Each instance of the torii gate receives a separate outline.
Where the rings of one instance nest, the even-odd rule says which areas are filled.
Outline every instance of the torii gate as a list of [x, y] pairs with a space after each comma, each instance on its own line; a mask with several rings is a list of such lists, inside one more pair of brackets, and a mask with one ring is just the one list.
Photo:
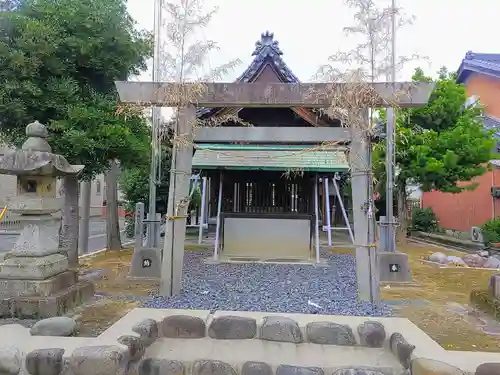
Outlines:
[[[126, 103], [172, 107], [179, 107], [179, 117], [175, 134], [186, 136], [186, 143], [175, 142], [173, 151], [167, 214], [168, 217], [163, 255], [160, 292], [164, 297], [180, 293], [183, 261], [187, 205], [182, 211], [178, 210], [186, 201], [189, 194], [189, 180], [192, 168], [193, 142], [206, 140], [216, 135], [219, 141], [233, 141], [233, 128], [202, 128], [193, 135], [193, 125], [196, 121], [196, 107], [293, 107], [326, 108], [330, 106], [335, 94], [349, 89], [348, 83], [301, 83], [297, 84], [277, 83], [215, 83], [187, 84], [144, 82], [130, 82], [118, 81], [116, 85], [121, 102]], [[357, 273], [358, 295], [361, 300], [372, 301], [379, 301], [379, 277], [375, 244], [370, 243], [369, 232], [370, 221], [373, 214], [373, 204], [368, 187], [371, 181], [370, 139], [367, 132], [354, 128], [328, 128], [331, 135], [327, 138], [342, 142], [351, 142], [350, 158]], [[393, 105], [403, 108], [426, 105], [434, 85], [430, 83], [375, 83], [370, 86], [380, 99], [376, 107], [386, 107]], [[251, 139], [254, 129], [248, 127], [237, 132]], [[265, 129], [259, 128], [259, 140], [265, 143]], [[325, 132], [320, 128], [310, 128], [311, 139], [315, 137], [315, 132]], [[305, 141], [302, 133], [300, 141]], [[194, 97], [188, 101], [186, 97]]]

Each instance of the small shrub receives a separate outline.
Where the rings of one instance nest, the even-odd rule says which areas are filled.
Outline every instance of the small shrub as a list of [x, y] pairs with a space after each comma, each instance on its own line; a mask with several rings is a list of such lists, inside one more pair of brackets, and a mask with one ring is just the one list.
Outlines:
[[500, 218], [494, 218], [496, 219], [489, 220], [482, 225], [481, 228], [482, 230], [485, 243], [489, 244], [494, 243], [499, 243], [500, 241]]
[[196, 210], [201, 207], [201, 203], [202, 197], [201, 192], [199, 186], [196, 186], [191, 196], [191, 198], [189, 204], [188, 211]]
[[134, 216], [127, 216], [125, 219], [124, 231], [127, 238], [133, 238], [135, 233], [135, 220]]
[[439, 227], [437, 218], [432, 208], [417, 208], [412, 211], [411, 226], [411, 231], [428, 232], [439, 232]]
[[131, 214], [126, 215], [125, 219], [125, 223], [124, 230], [127, 237], [128, 238], [133, 238], [135, 233], [135, 214], [134, 210], [135, 208], [133, 204], [126, 202], [125, 207], [126, 211]]

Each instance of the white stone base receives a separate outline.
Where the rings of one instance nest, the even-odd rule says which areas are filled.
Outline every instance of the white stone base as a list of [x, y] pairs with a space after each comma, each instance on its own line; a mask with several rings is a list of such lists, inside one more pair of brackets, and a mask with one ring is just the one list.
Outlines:
[[62, 254], [54, 254], [43, 257], [12, 257], [8, 258], [2, 263], [0, 263], [0, 279], [17, 279], [42, 280], [53, 276], [68, 270], [68, 257]]
[[60, 219], [49, 215], [45, 216], [25, 217], [20, 218], [23, 227], [22, 231], [15, 244], [12, 251], [8, 253], [19, 257], [47, 256], [58, 252], [59, 242], [59, 231]]

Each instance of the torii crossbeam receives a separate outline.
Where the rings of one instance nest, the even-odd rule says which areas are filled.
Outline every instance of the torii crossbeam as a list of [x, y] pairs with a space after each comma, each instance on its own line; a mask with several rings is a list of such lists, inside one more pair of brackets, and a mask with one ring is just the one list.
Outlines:
[[347, 90], [354, 90], [362, 85], [367, 88], [371, 87], [379, 97], [379, 102], [369, 103], [375, 107], [416, 107], [426, 105], [434, 84], [425, 82], [419, 83], [414, 82], [361, 84], [351, 83], [299, 83], [295, 84], [281, 83], [217, 83], [187, 84], [144, 82], [131, 82], [117, 81], [116, 85], [121, 101], [125, 103], [132, 103], [170, 107], [176, 107], [183, 104], [179, 102], [179, 96], [186, 97], [190, 94], [182, 95], [178, 93], [197, 92], [192, 104], [201, 107], [297, 107], [322, 108], [330, 106], [333, 97]]

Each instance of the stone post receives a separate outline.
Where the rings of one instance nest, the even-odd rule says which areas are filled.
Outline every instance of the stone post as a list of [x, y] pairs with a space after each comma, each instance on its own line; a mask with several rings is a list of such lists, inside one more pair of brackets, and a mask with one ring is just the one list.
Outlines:
[[[372, 225], [374, 212], [373, 201], [370, 187], [372, 183], [371, 176], [371, 143], [367, 132], [364, 126], [356, 124], [351, 127], [351, 142], [350, 155], [352, 196], [354, 223], [354, 230], [356, 250], [356, 269], [358, 288], [358, 295], [361, 300], [378, 303], [380, 299], [379, 280], [379, 276], [377, 267], [376, 250], [373, 233], [369, 233]], [[366, 122], [366, 129], [368, 128], [368, 123]]]
[[[143, 246], [144, 230], [144, 203], [140, 202], [136, 204], [135, 221], [135, 226], [134, 230], [135, 236], [135, 243], [132, 258], [129, 279], [138, 279], [146, 281], [159, 281], [161, 270], [161, 249], [158, 247], [146, 247]], [[152, 227], [156, 230], [157, 226]], [[161, 214], [157, 214], [158, 217]]]
[[139, 201], [136, 205], [135, 213], [134, 232], [135, 239], [134, 250], [137, 249], [141, 248], [143, 246], [144, 228], [144, 203], [140, 202]]
[[172, 156], [170, 182], [167, 212], [166, 230], [162, 264], [160, 292], [161, 296], [170, 296], [180, 293], [183, 267], [184, 241], [185, 241], [186, 221], [188, 212], [190, 179], [192, 168], [193, 145], [192, 140], [192, 131], [194, 123], [196, 120], [196, 111], [194, 106], [190, 105], [179, 110], [179, 119], [176, 125], [175, 137]]

